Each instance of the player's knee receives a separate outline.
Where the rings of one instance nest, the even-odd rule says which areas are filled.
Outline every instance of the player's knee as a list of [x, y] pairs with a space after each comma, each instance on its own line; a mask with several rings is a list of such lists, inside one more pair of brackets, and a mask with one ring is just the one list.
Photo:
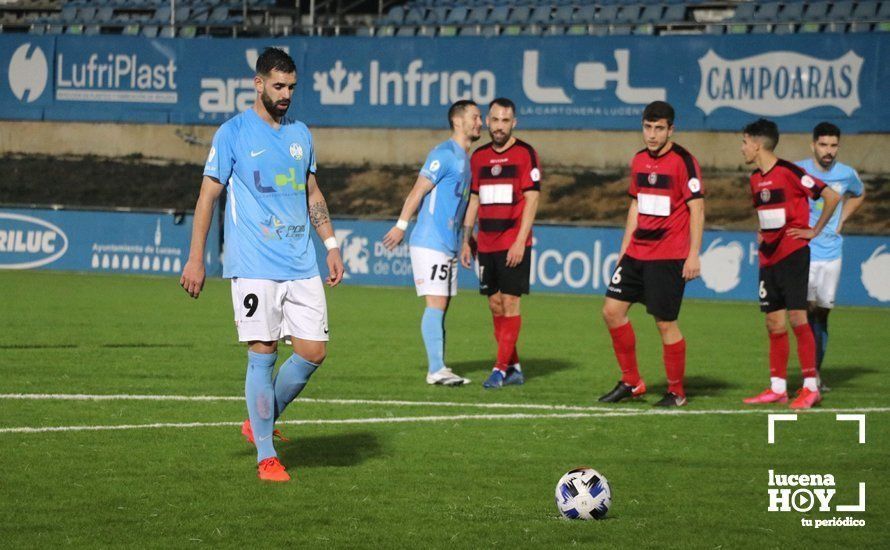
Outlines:
[[306, 360], [317, 365], [322, 364], [326, 358], [326, 351], [323, 347], [319, 350], [312, 350], [305, 354], [304, 357]]
[[622, 319], [623, 321], [624, 314], [620, 311], [605, 305], [602, 310], [602, 316], [604, 320], [608, 326], [613, 327], [621, 323]]
[[676, 321], [671, 321], [657, 320], [656, 323], [657, 328], [662, 336], [668, 335], [679, 331]]
[[504, 314], [510, 316], [515, 316], [519, 314], [520, 306], [520, 296], [506, 295], [505, 293], [502, 297], [502, 305]]
[[505, 309], [502, 301], [500, 295], [499, 295], [489, 297], [488, 303], [491, 312], [493, 316], [503, 316], [505, 313]]
[[805, 310], [793, 310], [789, 312], [789, 320], [792, 327], [796, 327], [807, 324], [808, 320], [807, 315]]
[[766, 327], [769, 333], [774, 334], [780, 334], [786, 332], [786, 328], [784, 318], [780, 319], [768, 316], [766, 320]]

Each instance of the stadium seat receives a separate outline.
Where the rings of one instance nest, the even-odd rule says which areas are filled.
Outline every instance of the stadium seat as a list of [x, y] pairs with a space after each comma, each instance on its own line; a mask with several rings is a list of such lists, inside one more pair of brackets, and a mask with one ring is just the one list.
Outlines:
[[769, 2], [771, 3], [760, 4], [757, 9], [753, 19], [756, 21], [772, 22], [777, 19], [780, 5], [778, 2]]
[[808, 4], [805, 13], [805, 21], [812, 21], [814, 22], [826, 20], [828, 11], [831, 5], [831, 2], [825, 1], [821, 1]]
[[841, 0], [833, 3], [830, 13], [830, 16], [833, 22], [839, 22], [849, 20], [852, 14], [853, 6], [853, 2], [849, 0]]
[[65, 22], [72, 22], [76, 20], [77, 16], [77, 8], [71, 5], [67, 5], [63, 7], [59, 15], [61, 20]]
[[365, 26], [363, 25], [356, 28], [356, 36], [363, 37], [369, 37], [373, 36], [371, 27]]
[[867, 22], [856, 21], [851, 23], [849, 27], [848, 32], [855, 33], [866, 33], [872, 31], [872, 24]]
[[498, 36], [499, 32], [497, 26], [493, 25], [487, 25], [482, 28], [482, 36], [487, 37], [491, 37]]
[[507, 24], [509, 16], [510, 8], [506, 6], [496, 6], [490, 13], [488, 17], [486, 22], [490, 25], [496, 24], [499, 25]]
[[416, 32], [416, 27], [409, 25], [401, 25], [396, 31], [395, 36], [400, 37], [411, 37], [415, 36]]
[[406, 25], [419, 25], [423, 24], [426, 14], [426, 8], [422, 7], [411, 7], [407, 12], [405, 16], [403, 24]]
[[776, 34], [794, 34], [796, 31], [796, 25], [793, 23], [779, 23], [774, 26], [773, 31]]
[[101, 34], [101, 26], [96, 24], [91, 25], [87, 25], [84, 30], [84, 35], [91, 36], [95, 36]]
[[663, 20], [663, 15], [664, 7], [660, 4], [656, 5], [645, 5], [639, 18], [639, 21], [643, 23], [657, 23]]
[[560, 36], [565, 35], [566, 28], [561, 25], [550, 25], [545, 29], [543, 34], [546, 36]]
[[619, 6], [615, 5], [607, 5], [601, 7], [598, 11], [596, 15], [596, 21], [599, 23], [612, 23], [616, 21], [618, 16], [618, 10]]
[[[228, 19], [229, 9], [227, 6], [221, 6], [214, 8], [207, 20], [212, 23], [222, 23]], [[169, 19], [169, 12], [168, 17]]]
[[553, 21], [558, 24], [567, 24], [572, 22], [573, 16], [575, 9], [573, 5], [565, 5], [561, 6], [558, 6], [552, 17]]
[[799, 27], [798, 32], [801, 33], [818, 33], [822, 31], [822, 26], [820, 23], [812, 22], [805, 22]]
[[550, 22], [551, 18], [552, 7], [549, 4], [535, 7], [529, 20], [529, 23], [533, 25], [545, 25]]
[[62, 25], [51, 24], [46, 27], [46, 34], [55, 35], [62, 34], [64, 30], [64, 26]]
[[676, 4], [668, 6], [662, 18], [663, 21], [669, 23], [686, 21], [686, 4]]
[[453, 8], [452, 8], [444, 22], [450, 25], [461, 25], [466, 21], [468, 13], [468, 8], [465, 6], [458, 6]]
[[654, 35], [654, 25], [647, 23], [646, 24], [634, 25], [632, 33], [635, 35]]
[[[879, 2], [873, 1], [866, 1], [864, 2], [859, 2], [856, 6], [852, 13], [852, 18], [859, 21], [866, 20], [873, 20], [875, 17], [878, 10], [878, 6]], [[856, 32], [867, 32], [865, 31], [853, 31]]]
[[467, 26], [459, 28], [458, 36], [480, 36], [481, 32], [478, 26], [472, 25], [474, 26]]
[[637, 5], [624, 5], [619, 8], [616, 21], [620, 23], [634, 23], [638, 21], [641, 13], [641, 6]]
[[794, 3], [786, 3], [778, 14], [777, 20], [781, 22], [800, 22], [803, 18], [804, 4], [801, 2], [796, 2]]
[[513, 25], [523, 25], [530, 20], [531, 8], [530, 6], [516, 6], [510, 13], [507, 23]]
[[770, 34], [772, 31], [772, 25], [765, 23], [760, 23], [752, 25], [750, 32], [753, 34]]
[[142, 36], [152, 38], [157, 37], [158, 33], [158, 27], [155, 25], [145, 25], [142, 27], [141, 34]]
[[[398, 25], [403, 23], [405, 15], [403, 6], [397, 5], [390, 9], [384, 17], [381, 23], [386, 24]], [[221, 9], [220, 8], [216, 8], [214, 11], [215, 12]], [[226, 14], [228, 14], [228, 8], [226, 7]]]
[[488, 13], [489, 9], [487, 6], [479, 6], [471, 8], [467, 18], [466, 23], [470, 24], [479, 25], [484, 24], [487, 18]]
[[122, 35], [129, 36], [138, 36], [140, 29], [140, 25], [136, 24], [129, 24], [124, 27], [122, 31]]
[[424, 25], [441, 25], [447, 20], [449, 8], [439, 6], [441, 7], [436, 7], [428, 11], [424, 20]]
[[755, 4], [751, 3], [745, 3], [737, 6], [730, 20], [737, 22], [751, 22], [754, 18]]
[[883, 22], [887, 22], [890, 18], [890, 1], [884, 0], [881, 4], [877, 14], [877, 18]]
[[723, 25], [714, 24], [710, 24], [705, 26], [705, 34], [712, 35], [721, 35], [725, 33], [726, 27]]
[[175, 38], [175, 31], [174, 27], [167, 25], [167, 26], [162, 27], [158, 37], [165, 38]]
[[68, 35], [82, 35], [84, 30], [84, 26], [80, 24], [72, 24], [65, 27], [64, 33]]
[[96, 12], [96, 7], [85, 7], [83, 8], [79, 8], [78, 11], [77, 21], [81, 22], [86, 23], [92, 22], [95, 16]]
[[596, 20], [596, 6], [592, 4], [580, 6], [575, 12], [572, 17], [572, 23], [591, 24]]

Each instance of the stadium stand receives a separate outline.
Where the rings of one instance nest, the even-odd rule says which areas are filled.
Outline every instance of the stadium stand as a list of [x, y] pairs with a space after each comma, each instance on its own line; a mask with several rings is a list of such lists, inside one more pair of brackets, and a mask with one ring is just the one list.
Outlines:
[[334, 0], [303, 1], [287, 0], [177, 0], [175, 4], [169, 0], [0, 0], [0, 32], [28, 32], [36, 34], [114, 34], [185, 38], [223, 36], [347, 35], [397, 37], [620, 35], [808, 33], [821, 32], [890, 32], [890, 0], [794, 0], [761, 2], [730, 0], [552, 0], [546, 3], [529, 0], [411, 0], [407, 2], [376, 0], [345, 2]]

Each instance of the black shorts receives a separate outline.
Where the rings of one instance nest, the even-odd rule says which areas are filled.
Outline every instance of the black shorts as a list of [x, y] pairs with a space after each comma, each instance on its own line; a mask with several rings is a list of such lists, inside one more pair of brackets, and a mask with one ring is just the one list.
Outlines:
[[808, 306], [807, 297], [810, 259], [810, 251], [809, 246], [805, 246], [784, 258], [774, 265], [760, 268], [759, 273], [759, 285], [758, 289], [761, 311], [767, 313], [784, 309], [791, 310], [806, 310]]
[[678, 319], [686, 282], [682, 275], [684, 260], [641, 260], [625, 255], [621, 260], [613, 273], [608, 286], [607, 297], [626, 302], [634, 303], [638, 302], [646, 305], [647, 312], [660, 320], [673, 321]]
[[529, 294], [531, 258], [531, 247], [526, 247], [523, 259], [516, 267], [507, 267], [506, 263], [507, 251], [501, 251], [488, 253], [478, 252], [480, 288], [480, 294], [491, 296], [499, 292], [510, 295], [519, 296], [525, 294]]

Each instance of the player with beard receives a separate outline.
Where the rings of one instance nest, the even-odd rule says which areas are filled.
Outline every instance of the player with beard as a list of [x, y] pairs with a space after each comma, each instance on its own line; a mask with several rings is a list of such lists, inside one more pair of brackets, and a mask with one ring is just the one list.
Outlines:
[[674, 129], [674, 109], [667, 102], [655, 101], [645, 107], [642, 118], [642, 128], [645, 147], [632, 160], [629, 193], [631, 200], [617, 266], [611, 277], [602, 313], [610, 334], [622, 377], [612, 391], [599, 398], [600, 402], [615, 402], [645, 394], [646, 387], [638, 371], [635, 334], [627, 314], [632, 304], [638, 302], [645, 304], [648, 313], [654, 317], [663, 345], [663, 360], [668, 382], [667, 392], [655, 406], [678, 407], [687, 403], [684, 385], [686, 357], [686, 342], [677, 323], [686, 283], [700, 275], [700, 252], [704, 221], [704, 192], [699, 165], [696, 160], [686, 149], [671, 141]]
[[[224, 228], [225, 248], [224, 278], [231, 278], [231, 292], [239, 341], [246, 342], [248, 359], [245, 392], [249, 419], [242, 424], [242, 434], [256, 446], [259, 479], [278, 482], [291, 480], [274, 449], [273, 436], [281, 436], [273, 425], [288, 404], [298, 396], [326, 355], [326, 343], [329, 339], [325, 294], [317, 265], [315, 249], [308, 230], [310, 223], [327, 248], [328, 286], [336, 286], [343, 277], [343, 265], [326, 203], [316, 179], [316, 161], [312, 136], [306, 125], [286, 116], [297, 80], [295, 63], [286, 52], [269, 47], [258, 57], [254, 82], [257, 97], [253, 107], [222, 124], [213, 138], [195, 211], [190, 253], [179, 284], [194, 298], [198, 298], [205, 281], [204, 255], [206, 239], [217, 200], [227, 191], [227, 204]], [[294, 350], [273, 379], [279, 339], [289, 336]]]
[[480, 138], [482, 122], [478, 106], [472, 100], [460, 100], [450, 106], [447, 116], [452, 133], [450, 139], [438, 145], [429, 153], [412, 189], [406, 198], [397, 223], [384, 237], [383, 242], [387, 249], [392, 250], [402, 242], [412, 216], [418, 211], [417, 222], [410, 236], [410, 254], [417, 295], [424, 297], [425, 308], [421, 321], [421, 334], [426, 349], [428, 364], [426, 382], [431, 385], [456, 386], [467, 384], [469, 380], [453, 372], [445, 363], [445, 317], [451, 298], [457, 294], [457, 261], [461, 240], [460, 235], [469, 193], [470, 176], [468, 152], [471, 144]]
[[[822, 231], [809, 244], [811, 255], [808, 292], [809, 322], [814, 334], [816, 349], [816, 363], [818, 384], [821, 394], [830, 390], [822, 381], [821, 369], [828, 342], [828, 316], [833, 307], [841, 273], [842, 253], [842, 229], [852, 214], [858, 210], [865, 198], [865, 189], [856, 170], [836, 160], [840, 144], [841, 131], [834, 123], [822, 122], [813, 128], [812, 157], [795, 163], [802, 168], [823, 181], [843, 198], [841, 207], [837, 208]], [[824, 199], [809, 200], [810, 210], [809, 225], [815, 226], [825, 205]]]
[[491, 373], [482, 387], [493, 389], [506, 385], [523, 384], [524, 379], [516, 347], [522, 323], [520, 305], [521, 295], [529, 293], [531, 260], [532, 230], [539, 198], [541, 174], [537, 153], [530, 145], [512, 135], [517, 122], [515, 104], [507, 98], [497, 98], [490, 103], [486, 122], [492, 141], [476, 150], [471, 159], [472, 183], [471, 195], [464, 222], [464, 241], [461, 252], [461, 264], [469, 269], [473, 258], [472, 233], [478, 216], [479, 229], [477, 234], [480, 293], [486, 296], [493, 319], [494, 333], [497, 344], [497, 357]]

